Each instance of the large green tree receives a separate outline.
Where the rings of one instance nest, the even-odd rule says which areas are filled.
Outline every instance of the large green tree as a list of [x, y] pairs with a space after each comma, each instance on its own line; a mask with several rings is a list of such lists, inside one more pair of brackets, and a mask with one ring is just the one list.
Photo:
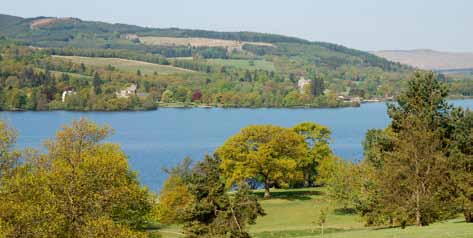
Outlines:
[[271, 197], [270, 188], [273, 185], [285, 186], [293, 182], [302, 180], [302, 174], [299, 165], [308, 155], [308, 147], [302, 135], [297, 134], [294, 130], [277, 126], [269, 125], [255, 125], [244, 128], [238, 133], [227, 140], [221, 147], [216, 150], [216, 153], [222, 161], [222, 168], [227, 179], [227, 185], [230, 186], [247, 179], [257, 179], [264, 183], [265, 193], [266, 198]]

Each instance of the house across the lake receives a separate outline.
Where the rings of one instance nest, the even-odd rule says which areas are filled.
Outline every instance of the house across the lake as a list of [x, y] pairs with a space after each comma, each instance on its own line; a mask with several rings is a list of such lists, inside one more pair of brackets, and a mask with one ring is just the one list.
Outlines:
[[133, 95], [136, 95], [137, 85], [135, 84], [131, 84], [131, 85], [124, 89], [119, 92], [116, 93], [118, 98], [127, 98]]
[[303, 78], [305, 77], [301, 77], [298, 82], [298, 86], [300, 93], [304, 93], [304, 90], [306, 86], [311, 84], [311, 81], [308, 79]]
[[74, 95], [76, 94], [75, 90], [72, 88], [67, 88], [63, 91], [62, 95], [62, 99], [61, 97], [63, 104], [65, 101], [67, 96]]

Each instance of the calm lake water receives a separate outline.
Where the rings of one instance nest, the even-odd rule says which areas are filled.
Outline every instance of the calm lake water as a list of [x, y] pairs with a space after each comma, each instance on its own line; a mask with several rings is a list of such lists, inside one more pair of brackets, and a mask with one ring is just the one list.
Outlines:
[[[18, 144], [19, 148], [29, 147], [40, 148], [45, 139], [53, 137], [55, 133], [62, 125], [70, 123], [74, 119], [85, 117], [98, 123], [111, 125], [117, 131], [110, 141], [120, 144], [129, 157], [130, 163], [133, 169], [138, 171], [141, 182], [153, 190], [159, 190], [167, 175], [162, 171], [162, 167], [171, 167], [179, 163], [184, 157], [188, 156], [195, 160], [199, 160], [207, 153], [211, 153], [230, 136], [236, 133], [243, 127], [253, 124], [272, 124], [289, 127], [301, 122], [310, 121], [331, 127], [333, 140], [332, 147], [336, 154], [348, 160], [361, 160], [363, 153], [361, 144], [366, 130], [373, 128], [385, 128], [389, 122], [386, 112], [386, 103], [369, 103], [357, 108], [319, 109], [176, 109], [168, 108], [144, 112], [68, 112], [64, 111], [42, 112], [0, 112], [0, 119], [5, 120], [15, 127], [20, 133]], [[473, 100], [459, 100], [451, 102], [458, 106], [473, 108]]]

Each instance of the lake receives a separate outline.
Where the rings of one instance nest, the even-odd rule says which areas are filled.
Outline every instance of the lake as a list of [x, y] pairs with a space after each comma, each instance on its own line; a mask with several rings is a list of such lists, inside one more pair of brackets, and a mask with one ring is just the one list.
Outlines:
[[[53, 137], [55, 133], [62, 125], [70, 123], [74, 119], [85, 117], [98, 123], [111, 125], [115, 129], [115, 133], [111, 141], [120, 144], [129, 157], [130, 163], [133, 169], [138, 171], [141, 182], [154, 191], [159, 190], [166, 178], [166, 174], [161, 169], [165, 167], [171, 167], [179, 163], [184, 157], [188, 156], [195, 160], [199, 160], [207, 153], [211, 153], [230, 136], [236, 133], [243, 127], [253, 124], [272, 124], [289, 127], [304, 121], [316, 122], [331, 128], [333, 141], [331, 146], [335, 153], [345, 159], [356, 161], [363, 158], [362, 143], [366, 130], [373, 128], [385, 128], [389, 122], [385, 103], [369, 103], [357, 108], [311, 109], [205, 109], [198, 108], [184, 109], [163, 108], [155, 111], [137, 112], [69, 112], [63, 111], [41, 112], [0, 112], [0, 119], [5, 120], [19, 131], [20, 135], [18, 142], [18, 148], [30, 147], [41, 148], [44, 139]], [[456, 106], [473, 107], [473, 100], [457, 100], [453, 101]]]

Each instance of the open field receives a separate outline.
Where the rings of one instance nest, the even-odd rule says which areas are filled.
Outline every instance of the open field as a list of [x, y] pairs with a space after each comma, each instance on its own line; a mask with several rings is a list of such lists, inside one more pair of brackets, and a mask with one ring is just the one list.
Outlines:
[[275, 69], [274, 63], [269, 61], [263, 60], [249, 60], [229, 59], [208, 59], [207, 61], [208, 63], [220, 66], [229, 66], [243, 69], [247, 69], [252, 70], [259, 69], [269, 71], [274, 71]]
[[[433, 224], [426, 227], [418, 227], [412, 226], [405, 229], [397, 228], [366, 228], [361, 218], [355, 214], [350, 213], [349, 209], [345, 211], [342, 209], [327, 196], [324, 188], [312, 188], [310, 189], [278, 190], [273, 191], [273, 199], [260, 201], [267, 215], [258, 219], [256, 224], [250, 227], [250, 231], [252, 237], [261, 238], [287, 238], [291, 237], [304, 238], [316, 238], [321, 237], [320, 228], [314, 224], [321, 208], [327, 208], [329, 212], [324, 232], [326, 238], [442, 238], [446, 237], [463, 238], [473, 238], [473, 224], [467, 224], [461, 218]], [[160, 233], [163, 238], [175, 238], [184, 237], [177, 226], [163, 228]], [[264, 194], [261, 190], [255, 193], [260, 197]]]
[[259, 42], [246, 42], [231, 40], [216, 39], [206, 38], [189, 38], [167, 37], [143, 36], [145, 37], [139, 37], [140, 41], [144, 44], [154, 45], [177, 46], [183, 46], [204, 47], [221, 47], [231, 49], [241, 49], [244, 44], [249, 44], [263, 46], [275, 46], [271, 43]]
[[129, 60], [125, 59], [113, 58], [87, 57], [71, 56], [53, 56], [56, 58], [67, 60], [77, 63], [82, 63], [86, 65], [101, 67], [106, 67], [110, 65], [118, 69], [123, 71], [135, 73], [140, 70], [142, 74], [153, 74], [155, 71], [159, 74], [167, 74], [186, 73], [193, 72], [193, 71], [181, 68], [171, 66], [155, 64], [141, 61]]

